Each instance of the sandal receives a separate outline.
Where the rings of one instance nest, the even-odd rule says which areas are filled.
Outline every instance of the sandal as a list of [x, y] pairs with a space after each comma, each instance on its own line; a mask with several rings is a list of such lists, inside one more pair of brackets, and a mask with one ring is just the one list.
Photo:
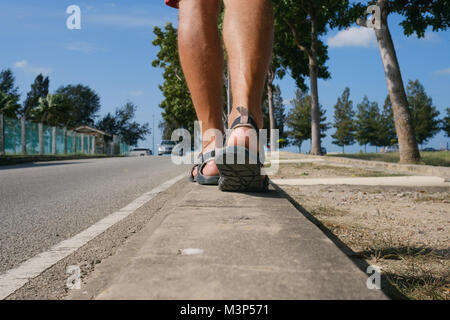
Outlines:
[[[224, 146], [221, 150], [217, 152], [216, 159], [216, 163], [220, 174], [220, 178], [218, 182], [220, 190], [224, 191], [243, 192], [264, 192], [268, 191], [269, 179], [267, 175], [261, 176], [261, 169], [263, 165], [260, 160], [259, 153], [252, 152], [245, 147], [239, 146], [226, 146], [232, 130], [238, 127], [249, 127], [255, 129], [259, 144], [259, 129], [255, 120], [248, 114], [248, 110], [242, 106], [237, 108], [241, 115], [234, 122], [228, 131]], [[246, 160], [242, 163], [238, 163], [238, 159]]]
[[[218, 185], [219, 177], [220, 176], [209, 176], [203, 175], [202, 171], [206, 164], [211, 161], [216, 159], [215, 158], [215, 150], [210, 151], [205, 154], [201, 153], [200, 154], [198, 159], [200, 163], [195, 165], [191, 170], [190, 177], [190, 181], [193, 182], [197, 182], [201, 185]], [[197, 174], [196, 178], [193, 174], [194, 169], [197, 168]]]

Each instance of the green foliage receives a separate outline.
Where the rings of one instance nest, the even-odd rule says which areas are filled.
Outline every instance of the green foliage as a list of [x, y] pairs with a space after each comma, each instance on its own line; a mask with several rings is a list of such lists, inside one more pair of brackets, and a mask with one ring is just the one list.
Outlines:
[[15, 85], [15, 78], [13, 73], [9, 68], [0, 72], [0, 113], [2, 113], [6, 116], [13, 118], [16, 118], [20, 106], [18, 102], [20, 98], [20, 94], [18, 93], [18, 89]]
[[416, 139], [419, 144], [422, 144], [431, 138], [438, 132], [440, 131], [440, 121], [436, 118], [439, 116], [439, 112], [433, 104], [432, 98], [427, 95], [423, 86], [418, 80], [414, 81], [409, 80], [407, 88], [407, 96], [410, 107], [411, 116], [416, 135]]
[[[289, 130], [287, 133], [291, 144], [298, 146], [301, 152], [301, 147], [304, 141], [311, 139], [311, 97], [307, 93], [297, 89], [296, 96], [291, 102], [293, 107], [288, 114], [286, 123]], [[325, 122], [326, 120], [325, 110], [320, 106], [320, 123], [321, 139], [326, 136], [325, 132], [330, 128], [330, 124]]]
[[92, 89], [90, 87], [79, 84], [77, 85], [69, 85], [64, 87], [60, 87], [55, 93], [62, 96], [65, 104], [66, 104], [67, 118], [63, 122], [70, 124], [71, 127], [76, 127], [82, 125], [86, 125], [93, 126], [98, 113], [101, 107], [100, 103], [100, 99], [96, 92]]
[[383, 110], [380, 116], [380, 122], [378, 128], [378, 146], [391, 146], [397, 144], [398, 142], [395, 125], [393, 112], [391, 102], [388, 94], [385, 100], [384, 107], [383, 105]]
[[[287, 134], [285, 130], [284, 125], [286, 121], [285, 107], [283, 103], [283, 99], [281, 93], [280, 87], [277, 85], [273, 87], [273, 103], [275, 126], [279, 131], [279, 147], [282, 148], [288, 145]], [[268, 111], [268, 99], [266, 94], [262, 107], [263, 119], [263, 128], [270, 129], [270, 123]], [[270, 142], [270, 130], [268, 132], [268, 142]]]
[[391, 13], [395, 12], [406, 18], [399, 24], [403, 27], [405, 35], [410, 35], [415, 33], [419, 37], [424, 37], [427, 27], [432, 26], [433, 31], [446, 30], [449, 28], [450, 22], [450, 1], [446, 0], [389, 0], [389, 12]]
[[380, 111], [377, 102], [370, 102], [367, 96], [365, 96], [362, 102], [357, 105], [357, 111], [355, 125], [356, 123], [356, 133], [355, 137], [359, 144], [365, 146], [369, 144], [376, 146], [380, 146], [378, 138], [380, 118]]
[[447, 108], [446, 111], [446, 116], [442, 121], [442, 129], [445, 133], [447, 137], [450, 137], [450, 108]]
[[184, 128], [188, 130], [193, 134], [194, 124], [196, 117], [195, 111], [187, 85], [184, 76], [179, 58], [177, 46], [177, 30], [171, 23], [167, 23], [164, 30], [156, 26], [153, 31], [156, 37], [151, 44], [160, 48], [156, 59], [152, 62], [152, 66], [164, 69], [163, 75], [164, 81], [159, 87], [165, 99], [160, 103], [159, 107], [163, 109], [162, 115], [163, 123], [159, 126], [163, 128], [163, 139], [170, 139], [172, 131], [178, 128]]
[[22, 107], [21, 113], [27, 117], [28, 117], [32, 109], [38, 106], [40, 98], [44, 98], [48, 95], [49, 91], [49, 78], [47, 77], [44, 78], [42, 74], [39, 74], [35, 79], [34, 83], [31, 86], [31, 90], [28, 92], [27, 97], [23, 104], [23, 109]]
[[336, 128], [336, 132], [332, 135], [333, 139], [332, 143], [337, 145], [343, 148], [343, 152], [345, 146], [354, 144], [355, 140], [355, 126], [354, 119], [355, 113], [353, 109], [353, 102], [349, 99], [350, 95], [350, 89], [346, 87], [341, 97], [339, 97], [335, 106], [334, 118], [334, 122], [333, 126]]
[[29, 110], [29, 118], [33, 121], [37, 122], [41, 122], [47, 125], [54, 126], [64, 126], [66, 122], [71, 116], [70, 110], [68, 107], [69, 105], [62, 94], [48, 94], [47, 96], [38, 98], [38, 105]]
[[150, 124], [146, 123], [142, 125], [134, 121], [135, 115], [137, 108], [138, 107], [131, 102], [127, 102], [123, 107], [116, 110], [114, 115], [109, 113], [96, 123], [96, 127], [101, 130], [113, 135], [119, 135], [122, 139], [122, 141], [131, 146], [136, 146], [139, 140], [143, 140], [146, 135], [150, 133], [149, 125]]

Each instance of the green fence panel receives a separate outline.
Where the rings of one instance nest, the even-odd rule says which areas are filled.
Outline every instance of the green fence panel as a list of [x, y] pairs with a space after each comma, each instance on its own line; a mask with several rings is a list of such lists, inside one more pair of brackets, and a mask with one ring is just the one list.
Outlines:
[[67, 150], [68, 154], [73, 154], [73, 147], [75, 142], [74, 133], [73, 131], [68, 131], [67, 134]]
[[43, 128], [43, 136], [44, 154], [52, 154], [52, 143], [53, 139], [52, 134], [52, 127], [44, 125]]
[[26, 138], [27, 154], [33, 155], [35, 154], [39, 154], [39, 127], [38, 123], [30, 122], [32, 121], [27, 121], [26, 124]]
[[77, 134], [76, 135], [75, 137], [76, 141], [76, 153], [80, 153], [81, 151], [81, 136]]
[[21, 123], [20, 119], [15, 119], [4, 117], [4, 135], [5, 139], [4, 143], [5, 147], [5, 154], [20, 154], [22, 150], [21, 145]]
[[64, 154], [64, 130], [60, 128], [57, 127], [56, 130], [56, 153], [59, 154]]
[[87, 154], [89, 153], [89, 136], [86, 136], [85, 134], [84, 139], [84, 151], [83, 149], [84, 152], [82, 153]]

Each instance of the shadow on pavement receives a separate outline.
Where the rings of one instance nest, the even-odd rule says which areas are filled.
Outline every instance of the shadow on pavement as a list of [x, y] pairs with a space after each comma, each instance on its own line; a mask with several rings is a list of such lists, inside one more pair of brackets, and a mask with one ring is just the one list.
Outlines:
[[75, 161], [77, 162], [39, 162], [29, 163], [10, 165], [1, 165], [0, 167], [0, 171], [4, 170], [15, 169], [27, 168], [42, 167], [54, 166], [69, 165], [85, 163], [87, 162], [81, 162]]
[[[293, 204], [295, 208], [322, 231], [343, 253], [347, 255], [350, 259], [360, 270], [366, 274], [367, 269], [370, 265], [361, 257], [361, 253], [356, 253], [349, 247], [344, 243], [329, 229], [321, 222], [310, 213], [288, 194], [277, 185], [271, 181], [271, 184], [275, 189], [278, 194], [278, 198], [286, 198]], [[388, 281], [387, 277], [383, 273], [381, 277], [382, 290], [389, 298], [399, 300], [408, 300], [408, 298], [404, 295]], [[269, 197], [277, 197], [272, 194], [271, 196], [269, 192]]]

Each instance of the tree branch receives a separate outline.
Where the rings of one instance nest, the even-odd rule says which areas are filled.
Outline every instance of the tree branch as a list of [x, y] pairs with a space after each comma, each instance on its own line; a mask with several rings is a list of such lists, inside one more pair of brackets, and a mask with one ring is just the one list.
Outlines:
[[367, 29], [367, 20], [365, 19], [359, 18], [356, 20], [356, 24], [362, 27], [366, 27]]
[[297, 46], [304, 52], [309, 56], [307, 57], [311, 57], [311, 51], [306, 47], [301, 44], [298, 38], [298, 37], [297, 33], [295, 29], [291, 23], [285, 19], [285, 21], [289, 27], [294, 37], [294, 40]]

